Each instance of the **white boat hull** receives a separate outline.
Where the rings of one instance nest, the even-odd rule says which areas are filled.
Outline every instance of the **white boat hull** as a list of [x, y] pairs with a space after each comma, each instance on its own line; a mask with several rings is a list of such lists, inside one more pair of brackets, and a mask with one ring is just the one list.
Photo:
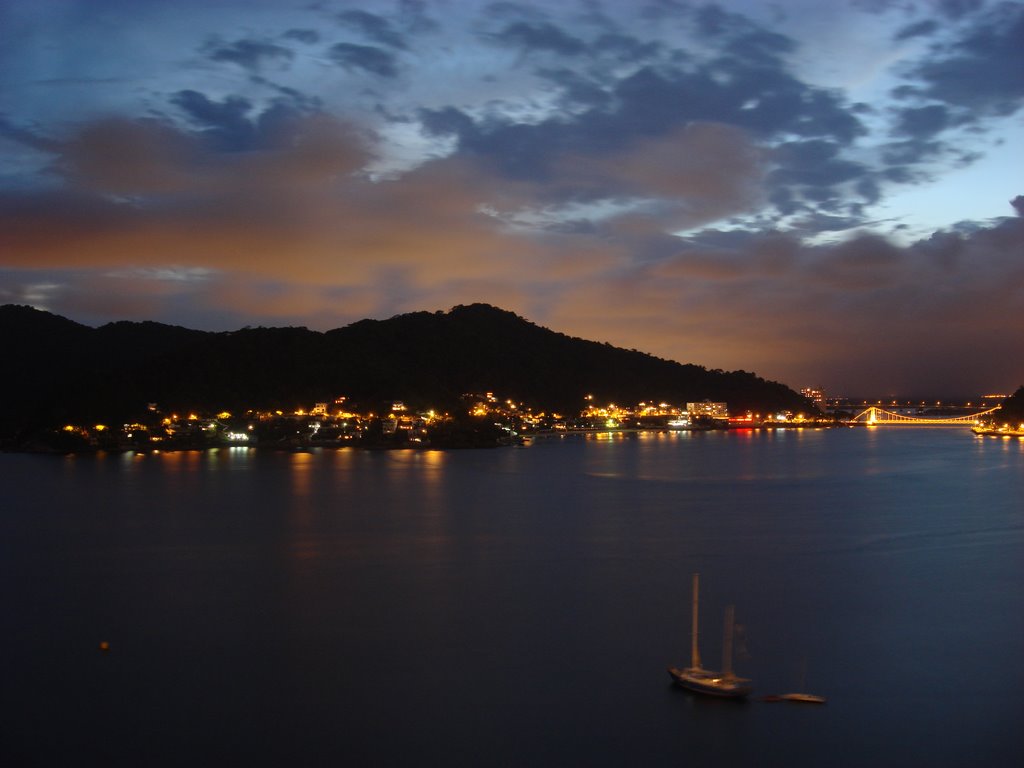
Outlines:
[[747, 679], [730, 676], [722, 676], [708, 670], [685, 669], [669, 668], [669, 673], [677, 685], [695, 692], [726, 698], [743, 698], [751, 694], [752, 688]]

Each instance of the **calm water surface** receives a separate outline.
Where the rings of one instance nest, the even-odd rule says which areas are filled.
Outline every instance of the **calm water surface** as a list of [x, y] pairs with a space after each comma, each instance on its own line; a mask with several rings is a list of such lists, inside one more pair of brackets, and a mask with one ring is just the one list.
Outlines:
[[[841, 766], [990, 766], [1024, 765], [1024, 440], [978, 438], [958, 429], [888, 427], [849, 430], [611, 435], [546, 439], [524, 448], [454, 452], [259, 452], [243, 449], [146, 455], [53, 457], [0, 454], [0, 593], [3, 599], [1, 762], [5, 765], [669, 766], [688, 765]], [[745, 704], [701, 698], [671, 687], [666, 666], [686, 663], [689, 653], [689, 584], [692, 571], [702, 572], [702, 650], [706, 665], [720, 664], [722, 609], [732, 602], [741, 625], [736, 668], [755, 682], [755, 696]], [[758, 696], [801, 688], [829, 696], [825, 707], [760, 702]]]

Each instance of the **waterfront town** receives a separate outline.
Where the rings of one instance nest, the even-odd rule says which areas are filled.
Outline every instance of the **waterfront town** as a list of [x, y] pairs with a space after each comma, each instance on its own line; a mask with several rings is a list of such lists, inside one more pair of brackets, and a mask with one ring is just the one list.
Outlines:
[[49, 449], [66, 450], [168, 450], [234, 446], [297, 448], [343, 446], [382, 447], [482, 447], [517, 444], [541, 435], [607, 431], [814, 428], [876, 423], [876, 414], [887, 414], [890, 419], [921, 423], [944, 421], [997, 433], [1024, 434], [1024, 425], [999, 424], [973, 417], [998, 410], [1007, 395], [988, 395], [977, 401], [961, 403], [853, 400], [827, 397], [821, 389], [801, 389], [808, 405], [806, 412], [783, 411], [775, 413], [731, 412], [727, 403], [706, 400], [681, 404], [642, 402], [632, 405], [596, 403], [593, 395], [587, 395], [578, 414], [539, 411], [491, 392], [463, 394], [461, 411], [412, 410], [399, 400], [380, 410], [361, 409], [343, 396], [287, 411], [203, 412], [166, 412], [156, 403], [148, 404], [145, 416], [127, 424], [63, 424]]

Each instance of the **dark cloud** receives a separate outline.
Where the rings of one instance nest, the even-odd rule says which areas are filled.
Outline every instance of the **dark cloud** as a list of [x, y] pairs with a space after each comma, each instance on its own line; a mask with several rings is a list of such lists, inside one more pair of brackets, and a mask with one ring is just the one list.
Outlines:
[[0, 136], [17, 142], [31, 148], [43, 151], [52, 151], [59, 146], [54, 140], [35, 131], [18, 125], [7, 118], [4, 114], [0, 113]]
[[457, 135], [462, 142], [472, 142], [479, 132], [473, 119], [463, 112], [454, 107], [446, 107], [438, 110], [424, 109], [420, 110], [419, 117], [424, 130], [429, 134], [434, 136]]
[[509, 24], [499, 32], [486, 35], [486, 38], [502, 45], [517, 48], [524, 52], [548, 52], [570, 57], [582, 55], [587, 49], [585, 43], [549, 22], [529, 22], [521, 21]]
[[405, 29], [411, 34], [419, 34], [438, 30], [440, 26], [427, 12], [429, 6], [426, 0], [399, 0], [399, 16]]
[[775, 149], [774, 157], [781, 167], [775, 174], [787, 176], [790, 183], [812, 186], [830, 186], [852, 180], [863, 174], [863, 166], [840, 159], [841, 146], [834, 142], [822, 140], [812, 140], [801, 142], [788, 142]]
[[[624, 123], [617, 130], [632, 125], [634, 129], [656, 131], [659, 127], [697, 119], [732, 123], [763, 137], [790, 134], [806, 137], [826, 137], [848, 144], [865, 132], [861, 122], [845, 110], [840, 95], [805, 85], [776, 67], [757, 67], [745, 62], [733, 61], [687, 71], [646, 67], [618, 82], [614, 92], [618, 99], [616, 118]], [[730, 75], [725, 81], [720, 78], [723, 73]]]
[[1024, 196], [1018, 195], [1010, 201], [1010, 205], [1012, 206], [1018, 216], [1024, 217]]
[[240, 39], [230, 43], [215, 40], [207, 43], [203, 48], [209, 59], [215, 61], [231, 62], [248, 70], [257, 71], [268, 61], [279, 63], [288, 63], [293, 59], [294, 55], [290, 49], [270, 42], [250, 39]]
[[283, 107], [291, 109], [297, 113], [310, 114], [324, 111], [323, 101], [319, 97], [304, 93], [296, 89], [273, 82], [259, 75], [252, 75], [250, 81], [265, 87], [277, 94], [274, 103]]
[[597, 56], [609, 56], [619, 61], [638, 64], [656, 59], [663, 52], [664, 46], [660, 43], [653, 41], [646, 41], [618, 32], [609, 32], [599, 36], [591, 45], [591, 51]]
[[716, 4], [710, 3], [702, 6], [696, 12], [694, 19], [697, 31], [702, 37], [716, 37], [732, 31], [739, 22], [744, 28], [749, 27], [743, 16], [729, 13]]
[[878, 202], [882, 196], [881, 188], [875, 175], [866, 175], [858, 180], [855, 186], [855, 191], [865, 203], [870, 204]]
[[964, 111], [975, 117], [1012, 115], [1024, 104], [1024, 32], [1024, 3], [1001, 3], [974, 22], [961, 37], [949, 46], [934, 46], [928, 57], [909, 68], [907, 75], [920, 83], [915, 87], [903, 86], [894, 90], [893, 95], [898, 98], [919, 97], [941, 102]]
[[555, 84], [561, 89], [564, 103], [598, 107], [606, 105], [610, 100], [610, 96], [601, 83], [576, 70], [563, 68], [555, 69], [540, 68], [534, 73]]
[[277, 148], [282, 140], [288, 135], [297, 121], [320, 112], [318, 101], [288, 88], [276, 88], [278, 95], [261, 109], [256, 109], [248, 99], [231, 95], [217, 102], [201, 92], [190, 90], [179, 91], [170, 97], [170, 102], [181, 110], [196, 129], [194, 135], [200, 138], [209, 149], [219, 152], [236, 152]]
[[983, 0], [938, 0], [937, 4], [940, 10], [948, 17], [953, 19], [957, 19], [974, 12], [982, 8], [984, 4]]
[[[724, 84], [715, 80], [710, 70], [679, 75], [671, 80], [652, 70], [643, 70], [619, 84], [616, 94], [620, 100], [617, 115], [619, 125], [608, 131], [656, 130], [657, 126], [677, 124], [696, 119], [714, 120], [740, 126], [764, 141], [787, 135], [805, 136], [809, 141], [794, 144], [776, 157], [781, 169], [772, 178], [772, 186], [791, 184], [799, 186], [801, 194], [808, 195], [812, 187], [830, 187], [855, 179], [866, 171], [862, 166], [839, 159], [839, 154], [864, 130], [859, 121], [847, 112], [836, 95], [807, 87], [774, 68], [742, 69], [737, 64], [734, 77]], [[819, 190], [815, 197], [831, 197]], [[828, 157], [818, 156], [827, 147]], [[805, 153], [814, 156], [804, 161]]]
[[378, 47], [360, 45], [348, 43], [338, 43], [331, 47], [328, 53], [329, 57], [338, 64], [348, 69], [362, 70], [386, 78], [395, 78], [398, 74], [398, 66], [396, 56]]
[[638, 16], [643, 19], [659, 23], [679, 18], [691, 10], [692, 3], [688, 0], [648, 0], [638, 9]]
[[879, 14], [894, 10], [905, 12], [909, 12], [913, 10], [913, 4], [912, 0], [851, 0], [851, 5], [866, 12]]
[[899, 112], [897, 121], [893, 130], [893, 134], [908, 136], [918, 139], [926, 139], [932, 137], [948, 128], [951, 123], [949, 110], [943, 105], [932, 105], [924, 107], [903, 109]]
[[[548, 120], [527, 124], [504, 118], [497, 112], [476, 119], [454, 108], [421, 111], [420, 117], [428, 134], [457, 136], [459, 153], [483, 160], [513, 180], [545, 180], [553, 197], [566, 192], [555, 183], [555, 163], [567, 153], [583, 158], [622, 152], [639, 141], [660, 139], [691, 123], [705, 122], [735, 125], [759, 141], [770, 143], [784, 137], [800, 137], [808, 142], [804, 152], [812, 155], [815, 140], [829, 148], [829, 157], [804, 159], [794, 147], [778, 156], [779, 171], [771, 177], [769, 197], [791, 213], [804, 203], [840, 208], [845, 194], [852, 209], [878, 197], [878, 184], [864, 165], [842, 159], [841, 154], [867, 130], [839, 93], [810, 86], [790, 75], [782, 57], [793, 49], [790, 39], [765, 32], [743, 18], [714, 9], [702, 11], [702, 25], [717, 36], [730, 55], [688, 66], [645, 65], [623, 75], [613, 66], [587, 69], [539, 68], [535, 73], [560, 88], [564, 102], [575, 108]], [[565, 52], [583, 51], [583, 43], [576, 40]], [[593, 46], [586, 51], [593, 62], [598, 53]], [[659, 48], [644, 49], [652, 56]]]
[[767, 66], [781, 66], [783, 56], [794, 51], [796, 47], [795, 42], [786, 36], [776, 33], [758, 29], [737, 36], [726, 45], [724, 50], [727, 56], [744, 61], [748, 67], [752, 65]]
[[807, 214], [796, 219], [790, 224], [791, 231], [797, 234], [815, 234], [823, 232], [835, 232], [853, 229], [863, 224], [863, 220], [859, 217], [836, 216], [818, 212]]
[[918, 37], [929, 36], [935, 33], [939, 29], [939, 25], [936, 21], [928, 19], [905, 26], [896, 33], [894, 37], [895, 41], [902, 41]]
[[240, 151], [254, 148], [256, 141], [256, 129], [249, 116], [253, 105], [246, 99], [235, 96], [230, 96], [219, 102], [210, 99], [202, 93], [192, 90], [183, 90], [171, 96], [171, 103], [182, 109], [193, 123], [199, 126], [202, 134], [219, 150]]
[[[954, 21], [971, 14], [984, 8], [985, 0], [930, 0], [927, 6], [927, 10], [936, 12], [945, 17]], [[912, 0], [850, 0], [851, 5], [868, 13], [881, 14], [892, 12], [900, 12], [907, 15], [911, 14], [918, 10], [917, 3]]]
[[[888, 167], [884, 172], [890, 180], [919, 181], [925, 181], [925, 177], [915, 175], [908, 167], [941, 156], [946, 149], [946, 145], [942, 142], [931, 140], [910, 140], [891, 143], [885, 146], [882, 153], [882, 158]], [[902, 172], [900, 168], [906, 168], [906, 173]]]
[[360, 32], [371, 41], [400, 50], [404, 50], [408, 47], [402, 35], [393, 29], [389, 21], [382, 17], [362, 10], [353, 10], [340, 13], [337, 18], [344, 25]]
[[497, 0], [488, 3], [484, 6], [482, 18], [495, 19], [503, 21], [514, 20], [538, 20], [546, 17], [545, 13], [535, 6], [528, 3], [515, 2], [504, 0]]
[[884, 160], [889, 164], [881, 169], [880, 174], [886, 181], [896, 184], [914, 184], [923, 183], [929, 180], [929, 176], [925, 173], [914, 169], [909, 163], [916, 162], [918, 157], [916, 153], [909, 161], [904, 161], [899, 153], [898, 145], [890, 145], [898, 148], [884, 155]]
[[[568, 110], [554, 118], [526, 124], [502, 117], [497, 109], [478, 119], [454, 108], [421, 111], [420, 117], [428, 134], [457, 136], [459, 153], [482, 160], [511, 179], [544, 181], [553, 200], [566, 194], [577, 200], [600, 194], [592, 188], [584, 192], [557, 182], [564, 167], [558, 160], [568, 154], [581, 159], [621, 153], [638, 142], [658, 140], [691, 123], [710, 122], [737, 126], [759, 141], [771, 143], [785, 137], [801, 137], [808, 145], [801, 151], [794, 146], [776, 156], [777, 172], [769, 177], [767, 196], [788, 214], [806, 207], [821, 207], [836, 215], [860, 216], [864, 205], [880, 198], [879, 177], [865, 165], [844, 159], [842, 155], [867, 129], [840, 93], [807, 85], [791, 75], [785, 58], [796, 49], [792, 39], [766, 30], [745, 17], [706, 5], [691, 13], [681, 5], [671, 10], [680, 21], [690, 18], [706, 39], [712, 39], [722, 54], [702, 63], [620, 32], [606, 19], [596, 42], [566, 36], [557, 27], [536, 18], [516, 21], [503, 27], [506, 42], [528, 49], [587, 58], [588, 68], [540, 67], [534, 73], [557, 87]], [[649, 63], [624, 72], [616, 65], [627, 55], [641, 56], [633, 64]], [[829, 147], [827, 159], [815, 155], [815, 147]], [[516, 6], [504, 9], [523, 18], [523, 8]], [[611, 186], [602, 193], [609, 196], [624, 192]]]
[[283, 34], [282, 37], [300, 42], [308, 45], [317, 44], [320, 40], [320, 35], [316, 30], [308, 29], [290, 29]]

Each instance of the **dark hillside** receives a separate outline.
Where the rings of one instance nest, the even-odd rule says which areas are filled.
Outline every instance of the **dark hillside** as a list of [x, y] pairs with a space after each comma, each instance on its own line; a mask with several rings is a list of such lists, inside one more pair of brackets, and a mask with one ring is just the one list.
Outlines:
[[365, 320], [323, 334], [302, 328], [249, 328], [227, 333], [210, 333], [154, 323], [111, 323], [96, 330], [29, 307], [0, 306], [0, 332], [8, 365], [0, 383], [0, 435], [9, 438], [21, 430], [92, 419], [115, 422], [142, 413], [150, 402], [166, 410], [275, 408], [290, 409], [343, 395], [367, 408], [399, 399], [414, 407], [455, 407], [463, 393], [489, 391], [541, 408], [577, 413], [590, 393], [599, 402], [635, 403], [646, 399], [677, 403], [705, 399], [727, 401], [733, 410], [805, 409], [807, 401], [787, 387], [744, 371], [720, 372], [575, 338], [543, 328], [513, 314], [481, 303], [441, 312], [416, 312], [381, 321]]
[[86, 347], [95, 330], [64, 318], [23, 306], [0, 305], [0, 341], [4, 363], [0, 381], [0, 436], [9, 435], [27, 424], [50, 424], [65, 418], [63, 404], [81, 383], [82, 373], [91, 366]]
[[1024, 386], [1021, 386], [1005, 401], [999, 411], [993, 414], [995, 421], [1016, 424], [1024, 423]]

